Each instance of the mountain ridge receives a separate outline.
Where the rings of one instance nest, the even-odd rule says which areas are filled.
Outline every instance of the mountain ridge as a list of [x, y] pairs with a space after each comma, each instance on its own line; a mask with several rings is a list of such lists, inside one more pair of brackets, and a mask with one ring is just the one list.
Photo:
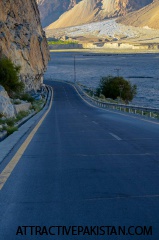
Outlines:
[[159, 29], [159, 0], [155, 0], [154, 2], [135, 12], [133, 12], [124, 17], [119, 18], [117, 21], [117, 22], [125, 25], [129, 25], [137, 27], [145, 27], [155, 29]]
[[39, 8], [42, 24], [43, 27], [45, 27], [47, 26], [58, 19], [63, 13], [69, 10], [75, 6], [75, 5], [81, 1], [82, 0], [36, 0]]
[[[70, 10], [66, 11], [55, 21], [48, 26], [47, 27], [48, 29], [55, 28], [63, 28], [72, 26], [76, 26], [92, 22], [100, 21], [105, 19], [117, 17], [125, 15], [130, 12], [137, 10], [147, 5], [152, 2], [154, 1], [152, 0], [143, 0], [139, 1], [135, 0], [84, 0], [74, 3], [74, 5]], [[44, 0], [46, 4], [46, 1], [52, 1], [50, 0]], [[53, 0], [56, 1], [58, 0]]]

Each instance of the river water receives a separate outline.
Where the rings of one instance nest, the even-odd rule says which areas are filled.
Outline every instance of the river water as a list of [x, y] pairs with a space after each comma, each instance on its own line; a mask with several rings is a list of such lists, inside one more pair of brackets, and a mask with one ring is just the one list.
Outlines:
[[71, 52], [51, 52], [51, 59], [49, 63], [47, 72], [45, 74], [45, 79], [67, 80], [73, 82], [75, 77], [74, 72], [74, 57], [75, 55], [76, 75], [76, 81], [77, 81], [87, 86], [95, 89], [98, 85], [101, 77], [109, 75], [115, 76], [119, 75], [124, 77], [132, 83], [137, 85], [137, 94], [131, 103], [141, 106], [155, 107], [159, 107], [159, 54], [108, 54], [77, 52], [79, 53]]

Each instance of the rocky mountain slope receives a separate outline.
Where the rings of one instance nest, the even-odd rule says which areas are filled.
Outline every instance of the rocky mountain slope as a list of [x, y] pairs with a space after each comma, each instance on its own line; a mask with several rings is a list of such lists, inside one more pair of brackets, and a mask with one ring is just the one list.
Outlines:
[[[122, 24], [116, 22], [115, 19], [109, 19], [100, 22], [96, 22], [90, 23], [84, 25], [65, 28], [46, 30], [47, 37], [59, 39], [63, 39], [67, 37], [68, 39], [73, 40], [77, 40], [79, 44], [80, 43], [85, 44], [83, 45], [87, 48], [91, 48], [93, 43], [94, 47], [98, 45], [99, 48], [103, 48], [105, 43], [109, 45], [105, 45], [105, 47], [110, 47], [114, 46], [114, 48], [118, 48], [122, 42], [124, 44], [136, 45], [145, 44], [151, 48], [155, 42], [157, 48], [158, 48], [159, 38], [159, 29], [153, 29], [138, 27], [129, 26]], [[122, 47], [129, 47], [131, 46], [126, 45]], [[95, 44], [98, 43], [97, 45]], [[114, 45], [111, 44], [113, 43]]]
[[152, 0], [139, 0], [141, 1], [135, 0], [82, 0], [77, 4], [70, 10], [64, 13], [59, 19], [48, 26], [47, 29], [63, 28], [66, 27], [80, 25], [87, 23], [96, 21], [100, 21], [104, 19], [109, 18], [121, 16], [126, 14], [129, 12], [140, 9], [141, 8], [154, 1]]
[[1, 0], [0, 3], [0, 57], [5, 56], [9, 58], [17, 65], [21, 65], [21, 71], [20, 76], [21, 80], [25, 83], [27, 89], [34, 89], [39, 87], [41, 83], [43, 78], [43, 74], [46, 68], [49, 58], [49, 54], [48, 47], [44, 31], [42, 29], [40, 21], [39, 13], [37, 5], [36, 0], [17, 0], [11, 1]]
[[155, 0], [154, 2], [143, 8], [138, 11], [131, 13], [124, 17], [120, 18], [117, 22], [127, 25], [129, 25], [137, 27], [142, 27], [155, 29], [159, 29], [159, 0]]
[[45, 27], [47, 26], [58, 19], [63, 13], [69, 10], [75, 6], [75, 5], [81, 1], [82, 0], [35, 0], [37, 1], [40, 12], [42, 24], [44, 28]]

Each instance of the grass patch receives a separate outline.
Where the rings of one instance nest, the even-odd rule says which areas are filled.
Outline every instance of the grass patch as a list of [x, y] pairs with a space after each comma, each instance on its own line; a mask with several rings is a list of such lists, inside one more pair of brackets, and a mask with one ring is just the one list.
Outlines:
[[0, 118], [0, 124], [4, 124], [5, 122], [6, 121]]
[[48, 41], [48, 45], [56, 45], [54, 44], [63, 45], [73, 44], [77, 44], [79, 43], [75, 41], [65, 40], [66, 41], [60, 40], [56, 40], [58, 41]]
[[10, 135], [14, 132], [18, 130], [18, 127], [12, 126], [8, 126], [6, 129], [8, 135]]
[[30, 112], [28, 111], [21, 111], [16, 115], [17, 116], [13, 118], [9, 118], [2, 120], [4, 119], [0, 119], [0, 124], [5, 124], [5, 123], [9, 126], [14, 126], [15, 122], [16, 123], [25, 117], [29, 115]]
[[[0, 124], [4, 125], [3, 126], [2, 130], [1, 128], [2, 132], [4, 130], [6, 130], [8, 135], [12, 134], [13, 132], [18, 130], [18, 127], [14, 125], [16, 124], [16, 123], [25, 117], [29, 115], [29, 111], [23, 111], [19, 112], [16, 116], [17, 117], [12, 118], [2, 119], [0, 119]], [[5, 125], [6, 124], [8, 125]]]
[[20, 111], [16, 116], [16, 120], [17, 122], [26, 117], [29, 115], [29, 111]]
[[40, 111], [43, 107], [46, 101], [46, 99], [36, 100], [28, 94], [22, 94], [20, 98], [24, 100], [29, 101], [32, 103], [32, 107], [27, 111], [20, 111], [15, 117], [11, 118], [4, 118], [3, 120], [3, 114], [0, 115], [0, 125], [2, 125], [2, 129], [0, 129], [0, 131], [7, 131], [7, 135], [9, 136], [10, 135], [16, 131], [18, 130], [18, 126], [16, 126], [16, 122], [17, 123], [24, 118], [28, 116], [31, 112], [30, 110], [33, 109], [36, 113]]
[[19, 96], [19, 100], [20, 99], [24, 101], [27, 101], [33, 103], [35, 100], [30, 94], [26, 93], [22, 94]]
[[16, 121], [16, 118], [9, 118], [5, 120], [5, 122], [8, 126], [13, 127]]
[[45, 100], [43, 99], [39, 100], [35, 100], [32, 105], [32, 108], [37, 112], [39, 112], [43, 107], [45, 103]]
[[18, 100], [14, 100], [14, 104], [16, 105], [21, 104], [21, 101], [17, 99]]

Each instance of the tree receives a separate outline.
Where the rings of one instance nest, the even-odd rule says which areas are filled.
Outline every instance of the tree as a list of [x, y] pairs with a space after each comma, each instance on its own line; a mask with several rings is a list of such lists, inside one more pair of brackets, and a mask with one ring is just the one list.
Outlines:
[[22, 92], [24, 89], [24, 83], [19, 80], [19, 78], [20, 66], [15, 66], [10, 59], [5, 58], [1, 58], [3, 59], [0, 59], [0, 85], [2, 85], [8, 93], [11, 96], [13, 92], [18, 93]]
[[119, 97], [125, 101], [126, 102], [132, 101], [137, 92], [137, 87], [136, 85], [132, 85], [129, 81], [124, 79], [123, 77], [118, 77], [108, 76], [106, 77], [102, 77], [100, 81], [99, 87], [98, 87], [96, 92], [98, 96], [101, 94], [102, 94], [107, 98], [117, 99]]

